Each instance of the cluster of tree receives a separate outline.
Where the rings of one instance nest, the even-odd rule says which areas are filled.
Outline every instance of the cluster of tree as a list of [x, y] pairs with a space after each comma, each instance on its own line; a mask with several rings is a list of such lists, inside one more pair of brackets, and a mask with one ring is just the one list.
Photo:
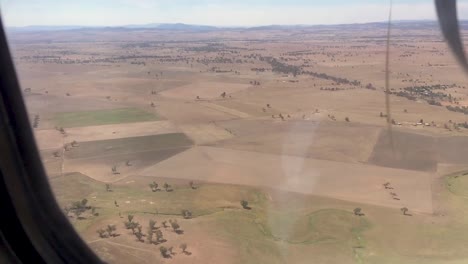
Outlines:
[[264, 68], [251, 68], [251, 71], [258, 72], [264, 72], [269, 70], [265, 68]]
[[100, 214], [96, 212], [96, 208], [88, 205], [88, 200], [85, 198], [80, 201], [77, 201], [73, 202], [70, 206], [66, 206], [64, 210], [67, 216], [73, 216], [77, 218], [78, 219], [85, 219], [86, 217], [82, 215], [86, 212], [89, 213], [86, 215], [91, 216], [97, 216]]
[[130, 214], [127, 216], [128, 220], [129, 221], [124, 222], [124, 225], [127, 230], [131, 229], [133, 234], [137, 239], [138, 241], [143, 242], [144, 242], [143, 237], [145, 236], [147, 236], [142, 233], [142, 227], [138, 222], [134, 221], [133, 222], [134, 216]]
[[316, 52], [308, 50], [303, 50], [305, 51], [296, 51], [284, 53], [283, 55], [292, 56], [297, 56], [310, 55], [314, 55], [321, 54], [321, 52]]
[[120, 235], [116, 233], [116, 226], [114, 225], [108, 225], [105, 229], [103, 228], [98, 229], [97, 232], [100, 238], [107, 238], [119, 236]]
[[463, 123], [456, 123], [457, 127], [462, 127], [466, 129], [468, 129], [468, 123], [466, 121]]
[[[167, 241], [164, 237], [162, 231], [156, 227], [153, 227], [153, 228], [150, 226], [148, 230], [147, 237], [147, 242], [151, 244], [155, 244], [157, 245], [163, 243]], [[151, 225], [151, 221], [153, 220], [150, 220], [150, 225]], [[155, 222], [154, 220], [153, 222]]]
[[468, 114], [468, 107], [464, 106], [460, 107], [461, 106], [452, 106], [448, 105], [450, 106], [446, 106], [447, 110], [451, 111], [456, 112], [464, 113], [465, 115]]
[[413, 95], [408, 92], [404, 91], [401, 91], [397, 92], [389, 92], [389, 94], [393, 94], [400, 97], [404, 97], [408, 99], [409, 100], [414, 101], [418, 98], [417, 97]]
[[173, 230], [176, 234], [183, 234], [184, 232], [181, 228], [180, 230], [180, 226], [177, 221], [178, 220], [169, 219], [169, 222]]
[[427, 99], [428, 104], [438, 106], [442, 106], [442, 104], [440, 102], [433, 99], [429, 99], [428, 101]]
[[129, 64], [137, 65], [141, 65], [146, 66], [146, 62], [142, 61], [134, 61]]
[[[153, 182], [149, 184], [149, 186], [152, 192], [162, 191], [161, 190], [160, 188], [159, 190], [159, 185], [154, 181]], [[163, 188], [164, 188], [166, 192], [171, 192], [173, 191], [172, 187], [168, 183], [164, 183]]]
[[448, 88], [453, 88], [456, 84], [448, 85], [443, 85], [438, 84], [434, 85], [426, 85], [406, 87], [401, 90], [403, 91], [395, 92], [389, 92], [392, 94], [409, 99], [414, 101], [418, 98], [423, 99], [431, 105], [442, 106], [441, 101], [447, 101], [453, 103], [458, 103], [457, 99], [450, 94], [445, 93], [441, 92], [435, 92], [432, 90], [445, 90]]
[[[279, 116], [278, 117], [283, 121], [285, 121], [285, 116], [281, 113], [277, 115]], [[291, 118], [291, 117], [288, 113], [287, 118]], [[272, 118], [276, 118], [276, 116], [274, 115], [272, 115]], [[266, 112], [266, 109], [263, 109], [264, 112]]]
[[[132, 230], [132, 234], [136, 237], [137, 241], [144, 243], [146, 237], [146, 242], [150, 244], [159, 245], [168, 241], [164, 237], [163, 233], [161, 229], [166, 229], [170, 226], [166, 225], [169, 221], [171, 229], [177, 234], [183, 234], [184, 232], [176, 220], [163, 221], [161, 222], [162, 226], [157, 226], [157, 221], [150, 219], [148, 223], [148, 229], [145, 235], [142, 231], [142, 226], [138, 222], [134, 220], [134, 216], [130, 214], [127, 217], [128, 220], [124, 222], [124, 225], [127, 230]], [[97, 231], [101, 238], [116, 236], [113, 232], [115, 230], [115, 226], [108, 226], [108, 230], [101, 229]], [[159, 247], [161, 254], [164, 258], [170, 258], [177, 253], [175, 253], [172, 247], [167, 248], [163, 246]], [[187, 255], [192, 255], [187, 249], [187, 245], [188, 244], [184, 243], [179, 246], [183, 253]]]
[[149, 186], [152, 192], [156, 192], [161, 190], [158, 188], [160, 186], [154, 181], [153, 182], [149, 184]]
[[79, 145], [77, 141], [73, 141], [70, 143], [65, 143], [63, 147], [64, 150], [66, 151], [70, 151], [72, 148], [76, 147], [80, 146]]
[[356, 80], [350, 80], [346, 78], [337, 77], [329, 75], [324, 73], [320, 73], [309, 71], [303, 71], [302, 74], [307, 75], [309, 75], [318, 78], [328, 80], [330, 80], [338, 84], [338, 85], [343, 84], [347, 84], [355, 86], [360, 86], [361, 84], [361, 82]]
[[255, 80], [254, 81], [250, 81], [250, 84], [256, 86], [260, 85], [260, 82]]
[[272, 71], [278, 73], [291, 74], [294, 76], [300, 75], [302, 70], [300, 66], [291, 65], [284, 63], [273, 57], [266, 56], [268, 57], [260, 57], [260, 61], [264, 61], [270, 64], [272, 68]]
[[332, 91], [336, 91], [345, 90], [344, 88], [340, 88], [330, 87], [332, 88], [327, 87], [323, 88], [325, 87], [321, 87], [320, 90]]
[[[164, 258], [172, 258], [173, 255], [177, 255], [176, 254], [173, 249], [173, 247], [165, 248], [167, 247], [161, 246], [159, 249], [161, 254], [163, 257]], [[179, 247], [182, 251], [183, 254], [187, 255], [191, 255], [192, 253], [188, 251], [187, 250], [187, 245], [188, 244], [184, 243], [179, 246]]]
[[215, 52], [226, 51], [227, 49], [226, 45], [219, 43], [210, 43], [204, 46], [194, 47], [188, 47], [184, 48], [185, 51], [198, 52], [204, 52], [202, 53], [209, 52]]
[[252, 54], [244, 55], [243, 54], [243, 58], [250, 59], [259, 59], [263, 56], [261, 54], [255, 53], [250, 53]]

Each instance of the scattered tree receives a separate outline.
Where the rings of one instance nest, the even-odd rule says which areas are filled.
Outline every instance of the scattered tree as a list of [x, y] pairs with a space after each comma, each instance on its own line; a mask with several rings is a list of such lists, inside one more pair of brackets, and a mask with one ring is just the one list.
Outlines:
[[167, 248], [166, 248], [163, 246], [160, 247], [160, 252], [164, 259], [165, 258], [171, 258], [171, 256], [172, 255], [168, 254], [168, 252]]
[[170, 187], [172, 186], [167, 183], [163, 183], [165, 184], [163, 186], [166, 191], [166, 192], [170, 192], [174, 190]]
[[163, 238], [163, 234], [161, 230], [157, 230], [155, 231], [156, 239], [156, 243], [161, 243], [165, 242], [165, 239]]
[[155, 241], [153, 241], [153, 234], [154, 234], [152, 230], [148, 230], [146, 238], [147, 238], [147, 242], [150, 244], [155, 243]]
[[168, 248], [168, 249], [170, 255], [174, 255], [177, 253], [173, 252], [173, 247], [172, 246]]
[[168, 227], [167, 222], [166, 220], [165, 220], [161, 222], [163, 226], [163, 228], [167, 228]]
[[155, 221], [151, 219], [150, 221], [149, 219], [149, 230], [152, 231], [156, 229], [156, 221]]
[[105, 230], [101, 228], [102, 229], [98, 229], [97, 232], [98, 233], [100, 238], [106, 238], [109, 236], [106, 234], [106, 230]]
[[244, 200], [240, 200], [242, 201], [240, 202], [242, 207], [245, 209], [249, 210], [252, 208], [248, 206], [248, 201]]
[[197, 187], [195, 186], [193, 181], [191, 181], [190, 180], [189, 185], [191, 188], [192, 189], [197, 189]]
[[172, 227], [174, 232], [178, 234], [184, 233], [182, 232], [184, 231], [180, 230], [180, 226], [177, 222], [176, 220], [172, 220], [172, 222], [170, 219], [170, 223]]
[[189, 252], [187, 250], [187, 245], [188, 244], [184, 243], [179, 246], [184, 254], [188, 255]]
[[345, 117], [345, 121], [348, 122], [350, 122], [350, 119], [347, 117]]
[[191, 219], [192, 217], [192, 212], [188, 210], [185, 210], [185, 209], [181, 211], [182, 215], [183, 218], [186, 219]]
[[153, 193], [154, 192], [155, 192], [159, 190], [158, 187], [159, 186], [156, 182], [152, 181], [154, 182], [149, 184], [149, 185]]
[[140, 232], [136, 232], [134, 233], [135, 237], [139, 240], [137, 241], [144, 242], [144, 238], [143, 240], [144, 235]]
[[99, 213], [96, 212], [96, 207], [92, 207], [91, 210], [92, 215], [97, 216], [99, 216]]
[[407, 212], [410, 210], [408, 208], [404, 207], [400, 209], [402, 211], [403, 215], [407, 215]]
[[360, 208], [355, 208], [353, 211], [355, 215], [359, 216], [363, 216], [365, 214], [362, 213], [362, 209]]
[[112, 168], [112, 172], [114, 175], [119, 174], [121, 173], [119, 171], [118, 173], [117, 167], [115, 164]]
[[384, 189], [394, 189], [390, 186], [390, 182], [387, 182], [382, 185], [386, 188]]
[[113, 237], [117, 236], [117, 234], [113, 232], [116, 231], [116, 226], [114, 225], [108, 225], [106, 229], [107, 233], [108, 233], [109, 237]]
[[105, 184], [106, 188], [107, 193], [108, 192], [112, 192], [111, 185], [109, 184]]
[[66, 135], [65, 129], [62, 127], [58, 127], [57, 129], [62, 135]]

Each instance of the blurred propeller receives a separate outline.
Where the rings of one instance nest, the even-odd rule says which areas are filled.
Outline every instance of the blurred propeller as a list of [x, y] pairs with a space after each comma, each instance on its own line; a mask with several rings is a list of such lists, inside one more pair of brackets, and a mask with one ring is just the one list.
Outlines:
[[385, 69], [385, 99], [387, 119], [387, 124], [390, 143], [392, 149], [392, 153], [394, 153], [394, 146], [392, 130], [392, 122], [390, 104], [390, 45], [391, 27], [392, 5], [393, 7], [392, 0], [390, 0], [390, 4], [388, 21], [387, 34], [386, 48]]
[[446, 42], [455, 56], [458, 62], [462, 67], [464, 71], [468, 74], [468, 63], [467, 63], [463, 45], [460, 35], [457, 14], [456, 0], [435, 0], [436, 11], [441, 29]]

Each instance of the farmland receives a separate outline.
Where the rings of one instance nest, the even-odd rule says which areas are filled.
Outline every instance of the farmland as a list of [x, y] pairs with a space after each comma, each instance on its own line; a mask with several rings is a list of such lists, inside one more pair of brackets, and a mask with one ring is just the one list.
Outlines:
[[121, 29], [109, 28], [48, 31], [46, 35], [29, 32], [9, 32], [9, 38], [38, 147], [58, 203], [84, 240], [102, 259], [111, 263], [311, 263], [466, 263], [468, 259], [468, 230], [466, 196], [468, 161], [468, 131], [466, 111], [468, 104], [468, 81], [447, 48], [433, 22], [399, 22], [394, 25], [391, 42], [390, 113], [386, 112], [384, 78], [386, 26], [378, 23], [334, 26], [276, 27], [240, 29], [226, 28], [199, 31], [195, 30]]

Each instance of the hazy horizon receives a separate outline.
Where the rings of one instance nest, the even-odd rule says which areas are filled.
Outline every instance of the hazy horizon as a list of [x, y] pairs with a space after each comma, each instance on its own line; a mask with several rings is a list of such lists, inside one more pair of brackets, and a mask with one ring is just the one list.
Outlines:
[[[387, 21], [371, 21], [367, 22], [358, 22], [326, 24], [321, 23], [315, 24], [281, 24], [277, 23], [273, 24], [244, 25], [223, 25], [201, 24], [196, 24], [177, 22], [153, 22], [134, 24], [108, 25], [92, 25], [68, 24], [58, 25], [36, 24], [21, 26], [6, 26], [12, 28], [17, 28], [40, 27], [75, 27], [92, 28], [115, 27], [143, 26], [158, 25], [178, 25], [199, 26], [204, 27], [227, 28], [244, 28], [257, 27], [280, 26], [315, 26], [354, 25], [361, 25], [377, 23], [387, 23]], [[409, 23], [414, 22], [437, 22], [437, 19], [422, 19], [418, 20], [392, 20], [392, 23], [409, 22]]]
[[[347, 0], [313, 1], [298, 0], [284, 1], [275, 0], [269, 1], [264, 0], [252, 1], [241, 0], [234, 3], [225, 3], [219, 0], [204, 0], [200, 1], [180, 0], [167, 1], [161, 0], [108, 0], [98, 1], [86, 0], [66, 3], [58, 0], [40, 0], [22, 1], [0, 0], [0, 5], [4, 24], [9, 27], [39, 26], [67, 26], [71, 25], [82, 26], [110, 27], [128, 25], [137, 25], [157, 23], [179, 23], [197, 25], [206, 25], [222, 27], [244, 27], [274, 25], [325, 25], [382, 22], [388, 19], [389, 1], [383, 0], [345, 1]], [[394, 0], [392, 19], [397, 20], [435, 20], [436, 16], [433, 2], [420, 0]], [[468, 0], [458, 1], [459, 19], [468, 19]]]

